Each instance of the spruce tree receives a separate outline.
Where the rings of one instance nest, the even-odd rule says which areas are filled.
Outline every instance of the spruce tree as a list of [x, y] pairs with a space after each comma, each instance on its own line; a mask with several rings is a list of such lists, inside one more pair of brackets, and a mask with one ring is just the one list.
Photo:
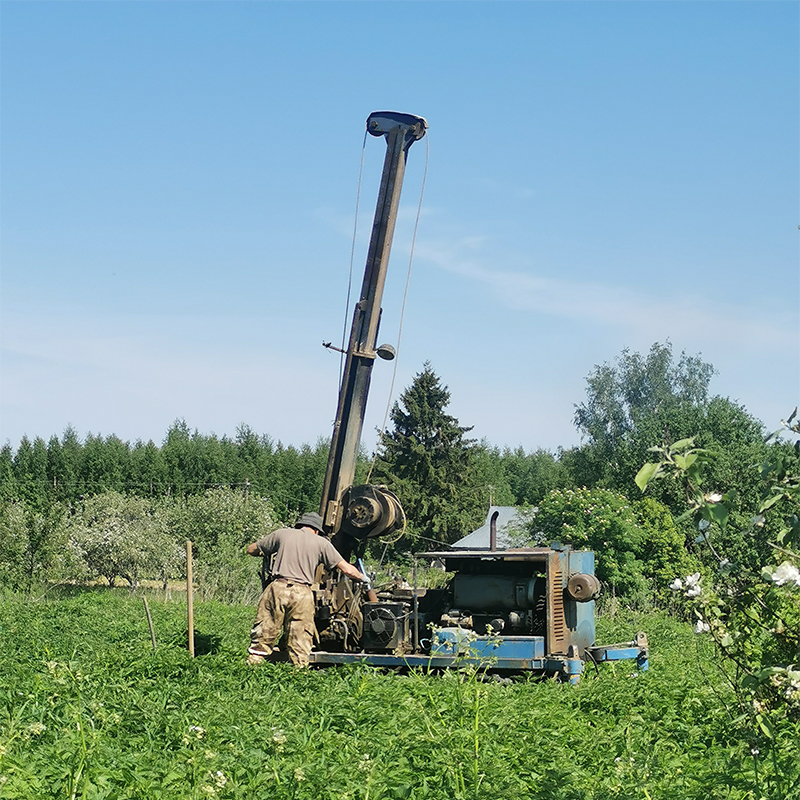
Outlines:
[[456, 418], [444, 412], [450, 401], [449, 389], [443, 385], [427, 361], [423, 368], [393, 407], [390, 416], [393, 428], [385, 433], [379, 446], [373, 480], [385, 484], [398, 495], [409, 520], [409, 532], [412, 538], [422, 538], [422, 545], [429, 546], [433, 542], [452, 542], [474, 530], [484, 518], [488, 504], [487, 490], [479, 478], [475, 441], [464, 436], [473, 428], [461, 426]]

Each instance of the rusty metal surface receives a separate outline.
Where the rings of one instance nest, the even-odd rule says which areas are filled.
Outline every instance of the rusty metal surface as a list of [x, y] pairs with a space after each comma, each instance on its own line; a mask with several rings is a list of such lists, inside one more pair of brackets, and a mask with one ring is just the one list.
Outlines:
[[547, 649], [550, 654], [565, 654], [570, 643], [569, 631], [566, 624], [564, 604], [565, 572], [566, 565], [561, 552], [554, 552], [548, 557], [546, 578], [547, 582], [546, 594], [547, 598]]

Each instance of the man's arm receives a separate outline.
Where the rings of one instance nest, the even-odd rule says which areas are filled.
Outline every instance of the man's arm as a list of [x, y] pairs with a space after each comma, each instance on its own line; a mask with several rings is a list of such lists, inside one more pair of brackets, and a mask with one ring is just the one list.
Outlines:
[[248, 555], [259, 557], [267, 557], [273, 554], [278, 548], [279, 542], [275, 537], [275, 532], [266, 536], [247, 546], [246, 551]]
[[341, 572], [357, 581], [367, 582], [368, 578], [363, 574], [353, 565], [343, 559], [337, 563], [336, 566]]

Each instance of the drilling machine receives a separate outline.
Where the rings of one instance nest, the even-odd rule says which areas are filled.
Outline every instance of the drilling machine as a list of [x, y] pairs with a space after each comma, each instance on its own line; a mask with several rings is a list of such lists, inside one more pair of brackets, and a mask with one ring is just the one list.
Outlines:
[[[602, 647], [595, 646], [594, 612], [601, 585], [594, 574], [594, 553], [560, 546], [497, 550], [493, 535], [489, 549], [433, 552], [419, 556], [440, 559], [453, 576], [446, 588], [426, 589], [399, 582], [377, 592], [340, 574], [319, 570], [315, 591], [318, 646], [311, 655], [311, 664], [324, 665], [359, 662], [386, 667], [446, 668], [469, 662], [500, 672], [534, 671], [578, 682], [585, 663], [635, 658], [640, 669], [647, 669], [647, 638], [640, 632], [632, 642]], [[391, 345], [377, 345], [382, 296], [409, 147], [426, 136], [427, 122], [422, 117], [394, 112], [374, 112], [367, 118], [367, 133], [386, 140], [386, 152], [360, 298], [355, 307], [348, 343], [320, 509], [326, 534], [345, 559], [360, 561], [369, 541], [403, 529], [406, 521], [400, 499], [385, 485], [353, 485], [373, 363], [377, 357], [391, 360], [395, 354]]]

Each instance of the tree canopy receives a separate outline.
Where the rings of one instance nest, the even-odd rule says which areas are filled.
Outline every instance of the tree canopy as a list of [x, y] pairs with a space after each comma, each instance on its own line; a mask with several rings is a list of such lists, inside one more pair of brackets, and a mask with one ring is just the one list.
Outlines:
[[485, 514], [488, 503], [488, 487], [480, 485], [475, 441], [465, 436], [473, 428], [460, 425], [459, 420], [445, 412], [450, 400], [450, 394], [428, 362], [393, 406], [390, 417], [393, 428], [384, 434], [379, 445], [373, 478], [386, 484], [398, 495], [408, 516], [412, 536], [443, 542], [452, 542], [474, 529]]
[[[764, 457], [763, 426], [734, 401], [709, 394], [709, 386], [716, 369], [699, 356], [689, 356], [684, 352], [675, 360], [670, 342], [653, 344], [646, 356], [625, 348], [612, 364], [597, 365], [587, 378], [587, 399], [576, 406], [575, 424], [586, 439], [584, 445], [565, 454], [564, 465], [576, 485], [609, 488], [633, 496], [637, 493], [634, 478], [642, 464], [650, 460], [649, 448], [672, 444], [687, 437], [697, 437], [698, 445], [715, 452], [718, 458], [708, 477], [710, 486], [723, 485], [745, 494], [752, 490], [751, 482], [739, 478], [733, 465], [757, 461]], [[658, 498], [674, 509], [680, 508], [685, 498], [677, 485], [662, 484]]]

